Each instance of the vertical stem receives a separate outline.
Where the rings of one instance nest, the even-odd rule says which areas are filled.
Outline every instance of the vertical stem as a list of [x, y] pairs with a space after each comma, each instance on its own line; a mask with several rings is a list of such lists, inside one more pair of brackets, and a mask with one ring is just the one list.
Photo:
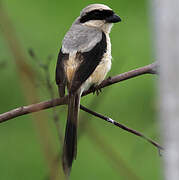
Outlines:
[[164, 156], [164, 171], [165, 171], [164, 175], [166, 180], [179, 180], [179, 17], [179, 0], [154, 0], [155, 4], [155, 15], [156, 37], [157, 59], [159, 60], [160, 66], [159, 72], [160, 74], [159, 82], [160, 100], [160, 120], [162, 133], [161, 134], [163, 138], [164, 144], [166, 148], [166, 152]]

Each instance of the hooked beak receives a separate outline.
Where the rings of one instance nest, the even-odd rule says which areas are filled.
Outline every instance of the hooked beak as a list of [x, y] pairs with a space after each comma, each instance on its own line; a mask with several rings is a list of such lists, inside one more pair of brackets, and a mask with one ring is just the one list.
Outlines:
[[114, 14], [111, 16], [106, 18], [106, 22], [110, 23], [114, 23], [121, 22], [121, 18], [116, 14]]

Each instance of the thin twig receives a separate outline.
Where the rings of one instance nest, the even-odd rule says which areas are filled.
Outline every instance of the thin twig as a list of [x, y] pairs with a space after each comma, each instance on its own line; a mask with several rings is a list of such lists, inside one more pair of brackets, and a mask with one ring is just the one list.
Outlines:
[[[30, 105], [17, 108], [4, 113], [0, 114], [0, 123], [2, 123], [9, 120], [22, 115], [31, 113], [46, 109], [57, 106], [67, 104], [68, 98], [68, 96], [64, 96], [66, 97], [54, 99], [42, 102], [36, 104], [32, 104]], [[101, 88], [103, 88], [119, 82], [145, 74], [157, 74], [156, 67], [157, 67], [157, 63], [153, 63], [143, 67], [123, 73], [113, 77], [111, 77], [103, 81], [99, 86]], [[87, 90], [89, 91], [85, 91], [82, 95], [83, 96], [87, 95], [93, 92], [93, 90]]]
[[98, 113], [91, 110], [81, 105], [80, 104], [80, 109], [81, 109], [86, 112], [106, 121], [113, 124], [118, 127], [133, 134], [135, 134], [135, 135], [140, 137], [146, 140], [153, 145], [158, 148], [159, 152], [160, 150], [164, 150], [164, 148], [154, 141], [147, 137], [141, 133], [137, 131], [127, 127], [127, 126], [120, 124], [122, 123], [117, 122], [114, 120], [110, 118]]
[[[108, 164], [111, 165], [112, 169], [115, 169], [117, 174], [124, 178], [135, 180], [139, 180], [141, 179], [137, 176], [136, 172], [133, 171], [123, 159], [113, 146], [107, 142], [107, 141], [101, 133], [97, 130], [96, 126], [92, 125], [90, 119], [93, 118], [86, 113], [81, 116], [80, 115], [79, 122], [80, 130], [78, 134], [78, 141], [82, 135], [83, 134], [87, 135], [87, 138], [91, 140], [95, 145], [95, 148], [98, 147], [106, 158], [110, 160]], [[99, 100], [97, 101], [93, 98], [92, 104], [91, 102], [88, 107], [89, 107], [90, 110], [93, 107], [95, 109], [104, 101], [105, 97], [108, 93], [107, 91], [103, 96], [98, 96]]]
[[[37, 63], [39, 67], [43, 69], [45, 77], [46, 85], [48, 91], [50, 95], [50, 98], [53, 99], [55, 98], [55, 95], [54, 90], [52, 84], [50, 80], [50, 65], [52, 58], [52, 56], [48, 56], [47, 61], [46, 63], [43, 63], [37, 56], [33, 50], [34, 49], [29, 49], [29, 54], [32, 58]], [[52, 112], [53, 118], [57, 131], [59, 139], [61, 146], [63, 143], [63, 136], [61, 132], [62, 132], [62, 130], [61, 126], [59, 122], [59, 117], [57, 111], [54, 106], [54, 108], [52, 108]]]
[[[47, 60], [45, 63], [40, 60], [37, 56], [33, 50], [34, 49], [29, 49], [29, 54], [31, 57], [39, 67], [43, 70], [44, 74], [44, 77], [38, 76], [37, 77], [42, 79], [44, 81], [45, 79], [45, 83], [46, 89], [47, 89], [51, 99], [54, 99], [55, 96], [54, 89], [51, 82], [50, 77], [50, 65], [52, 58], [52, 56], [48, 56]], [[58, 179], [59, 175], [59, 174], [62, 176], [63, 173], [60, 173], [59, 172], [61, 169], [62, 168], [58, 165], [62, 164], [60, 163], [61, 159], [61, 153], [59, 153], [55, 159], [53, 159], [51, 167], [52, 167], [53, 171], [53, 173], [44, 178], [46, 179], [53, 180]], [[62, 130], [59, 119], [58, 113], [55, 107], [53, 109], [52, 107], [52, 112], [54, 123], [55, 124], [58, 136], [58, 138], [60, 146], [64, 145], [63, 144], [63, 139]], [[61, 178], [63, 177], [59, 177]]]

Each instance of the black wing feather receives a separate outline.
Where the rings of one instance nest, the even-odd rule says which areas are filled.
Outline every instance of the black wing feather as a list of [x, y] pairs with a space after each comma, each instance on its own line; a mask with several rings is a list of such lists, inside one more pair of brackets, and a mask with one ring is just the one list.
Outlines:
[[79, 88], [88, 78], [94, 71], [100, 62], [103, 56], [106, 51], [107, 47], [106, 36], [103, 31], [102, 34], [102, 38], [100, 42], [96, 44], [94, 48], [88, 52], [85, 52], [81, 54], [83, 58], [83, 60], [80, 65], [76, 71], [71, 84], [70, 93], [72, 93], [76, 92]]
[[64, 97], [65, 93], [65, 88], [67, 81], [66, 74], [65, 76], [64, 61], [67, 60], [68, 60], [69, 56], [69, 54], [66, 54], [62, 52], [62, 49], [60, 49], [60, 51], [58, 55], [58, 58], [56, 68], [56, 83], [58, 86], [59, 93], [60, 97]]

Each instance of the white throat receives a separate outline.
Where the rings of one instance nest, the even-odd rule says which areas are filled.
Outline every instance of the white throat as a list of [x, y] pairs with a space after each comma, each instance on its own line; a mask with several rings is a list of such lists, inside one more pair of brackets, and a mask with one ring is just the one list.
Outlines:
[[109, 24], [105, 24], [102, 26], [102, 30], [107, 34], [109, 34], [111, 31], [111, 29], [113, 25], [112, 23], [107, 23]]

